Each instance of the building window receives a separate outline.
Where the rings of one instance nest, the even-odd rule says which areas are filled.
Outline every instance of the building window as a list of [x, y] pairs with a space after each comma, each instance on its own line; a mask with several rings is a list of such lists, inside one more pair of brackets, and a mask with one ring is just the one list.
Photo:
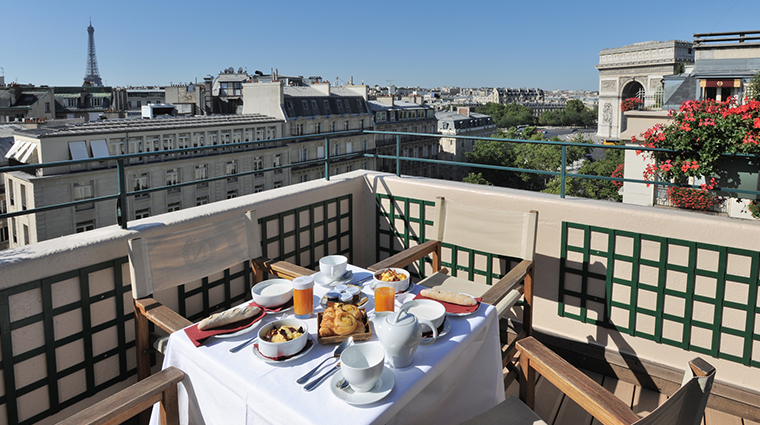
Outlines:
[[330, 108], [329, 101], [325, 99], [322, 100], [322, 101], [325, 112], [325, 115], [330, 115], [331, 111]]
[[[262, 170], [263, 168], [263, 162], [262, 157], [255, 157], [253, 161], [253, 169], [256, 170]], [[263, 176], [263, 173], [259, 172], [254, 174], [256, 176], [254, 177], [259, 177]]]
[[209, 203], [209, 196], [205, 195], [207, 196], [201, 196], [196, 198], [196, 206], [199, 206], [204, 205]]
[[300, 181], [301, 183], [306, 182], [310, 179], [308, 179], [308, 174], [304, 174], [300, 176]]
[[172, 212], [181, 210], [181, 202], [179, 201], [176, 202], [168, 203], [167, 208], [167, 212]]
[[350, 172], [354, 170], [354, 166], [352, 165], [348, 165], [346, 169], [346, 172]]
[[95, 222], [94, 220], [90, 220], [88, 221], [87, 221], [76, 223], [76, 233], [81, 233], [92, 230], [95, 228]]
[[150, 217], [150, 208], [144, 208], [135, 211], [135, 220], [139, 219], [146, 218]]
[[368, 140], [364, 140], [363, 142], [362, 140], [362, 150], [365, 151], [369, 150], [368, 144]]
[[307, 161], [309, 160], [308, 147], [303, 147], [300, 151], [300, 161]]
[[[199, 165], [195, 167], [195, 180], [198, 181], [204, 180], [208, 178], [208, 168], [206, 164], [202, 164], [204, 165]], [[202, 181], [197, 184], [197, 187], [208, 187], [208, 181]]]
[[321, 159], [325, 157], [325, 155], [324, 146], [321, 146], [321, 145], [317, 147], [317, 158]]
[[0, 242], [7, 242], [9, 237], [8, 228], [9, 227], [5, 226], [0, 228]]
[[344, 122], [344, 130], [348, 131], [350, 128], [350, 120], [349, 122], [348, 120]]
[[283, 186], [283, 182], [281, 181], [275, 181], [273, 185], [273, 188], [281, 188]]
[[423, 147], [423, 158], [427, 158], [428, 156], [428, 147], [429, 146], [425, 145]]
[[10, 224], [11, 231], [12, 237], [12, 242], [15, 244], [19, 243], [18, 242], [17, 232], [16, 227], [15, 227], [13, 218], [11, 218], [9, 222]]
[[26, 187], [24, 184], [20, 184], [21, 204], [22, 211], [27, 209], [27, 198], [26, 193], [27, 195]]
[[8, 198], [11, 206], [14, 206], [15, 204], [14, 189], [14, 185], [13, 180], [8, 179]]
[[337, 130], [337, 121], [334, 121], [330, 123], [330, 131], [332, 132], [336, 132]]
[[347, 142], [346, 145], [346, 154], [349, 154], [353, 152], [353, 143], [351, 142]]
[[[166, 171], [166, 186], [171, 186], [176, 185], [180, 183], [180, 173], [178, 168], [173, 168], [175, 169], [170, 169]], [[180, 193], [182, 188], [169, 188], [166, 193]]]
[[78, 98], [67, 98], [69, 99], [65, 99], [65, 106], [67, 107], [76, 108], [78, 105]]
[[262, 184], [258, 185], [255, 185], [254, 189], [254, 193], [259, 193], [264, 191], [265, 189], [264, 185]]
[[232, 177], [228, 177], [227, 180], [229, 182], [237, 182], [238, 178], [235, 176], [237, 173], [237, 161], [228, 161], [226, 164], [226, 175]]
[[234, 189], [236, 190], [228, 190], [227, 193], [227, 199], [232, 199], [237, 197], [238, 195], [238, 190]]
[[338, 144], [334, 144], [333, 146], [333, 150], [332, 155], [335, 156], [339, 156], [340, 154], [340, 145]]
[[89, 100], [90, 106], [102, 106], [103, 102], [102, 103], [102, 98], [90, 98]]
[[321, 123], [315, 123], [314, 126], [314, 133], [317, 134], [321, 133]]
[[[138, 176], [136, 175], [133, 176], [134, 182], [134, 191], [139, 191], [149, 189], [149, 182], [148, 175], [149, 174], [145, 173]], [[140, 194], [135, 195], [135, 199], [149, 198], [151, 194], [146, 193]]]
[[[94, 198], [93, 186], [93, 182], [91, 180], [89, 183], [83, 184], [74, 184], [73, 190], [74, 194], [74, 201], [78, 201], [86, 199]], [[94, 208], [94, 203], [86, 203], [75, 206], [75, 210], [78, 211], [88, 210]]]
[[51, 111], [50, 106], [50, 102], [46, 102], [45, 105], [45, 111], [46, 113], [50, 113]]
[[[275, 154], [273, 160], [273, 167], [279, 167], [282, 165], [281, 160], [281, 154]], [[282, 173], [282, 169], [277, 169], [273, 172], [276, 174], [278, 174]]]

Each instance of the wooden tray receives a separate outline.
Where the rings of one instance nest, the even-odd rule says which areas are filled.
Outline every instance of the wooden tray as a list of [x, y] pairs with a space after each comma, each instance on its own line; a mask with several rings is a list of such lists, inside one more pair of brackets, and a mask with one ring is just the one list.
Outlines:
[[323, 345], [338, 344], [342, 342], [350, 336], [352, 336], [355, 341], [362, 341], [370, 339], [372, 336], [372, 330], [371, 325], [367, 318], [366, 310], [361, 307], [362, 316], [362, 320], [355, 333], [348, 335], [323, 337], [319, 335], [318, 331], [322, 322], [323, 312], [319, 312], [317, 315], [318, 324], [317, 329], [318, 342]]

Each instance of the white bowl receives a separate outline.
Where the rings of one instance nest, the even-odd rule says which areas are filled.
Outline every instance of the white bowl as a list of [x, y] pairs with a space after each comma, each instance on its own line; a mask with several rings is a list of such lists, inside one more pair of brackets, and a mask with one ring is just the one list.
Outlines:
[[[438, 329], [442, 325], [445, 318], [446, 309], [442, 304], [434, 300], [420, 299], [418, 300], [412, 300], [403, 304], [401, 308], [421, 319], [426, 319], [432, 322]], [[422, 324], [424, 333], [426, 330], [430, 331], [427, 325]]]
[[[258, 343], [258, 348], [261, 354], [267, 357], [273, 358], [277, 358], [285, 356], [292, 356], [300, 352], [306, 345], [308, 338], [308, 327], [306, 323], [300, 320], [293, 318], [288, 318], [271, 322], [261, 327], [258, 333], [259, 340]], [[264, 338], [271, 329], [280, 327], [283, 326], [291, 326], [297, 329], [303, 327], [303, 334], [293, 340], [277, 343], [266, 341]]]
[[347, 257], [340, 255], [331, 255], [320, 258], [319, 262], [320, 272], [325, 278], [334, 280], [338, 278], [346, 271], [347, 265]]
[[385, 355], [384, 349], [377, 343], [362, 343], [352, 345], [345, 349], [340, 356], [341, 367], [341, 371], [344, 377], [349, 383], [353, 390], [359, 392], [365, 392], [369, 391], [373, 388], [383, 372]]
[[[404, 269], [398, 268], [387, 268], [376, 271], [373, 275], [373, 281], [372, 288], [376, 287], [377, 283], [390, 283], [394, 285], [396, 293], [402, 292], [406, 290], [409, 286], [410, 282], [410, 273]], [[402, 274], [407, 277], [402, 280], [394, 282], [389, 282], [383, 281], [377, 278], [382, 275], [381, 274], [388, 270], [393, 270], [400, 274]]]
[[261, 282], [253, 286], [251, 290], [253, 299], [256, 303], [263, 307], [273, 307], [280, 306], [286, 303], [291, 299], [293, 294], [292, 289], [292, 282], [285, 279], [269, 279]]

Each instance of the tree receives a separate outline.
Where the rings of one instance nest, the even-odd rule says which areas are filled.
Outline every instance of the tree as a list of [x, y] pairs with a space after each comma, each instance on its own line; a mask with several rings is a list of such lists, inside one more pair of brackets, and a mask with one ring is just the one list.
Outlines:
[[749, 83], [750, 100], [760, 101], [760, 72], [757, 72], [752, 78]]
[[519, 125], [531, 125], [535, 123], [535, 119], [532, 114], [532, 110], [526, 106], [513, 103], [505, 105], [493, 102], [489, 102], [484, 105], [481, 105], [476, 108], [476, 112], [491, 116], [499, 128], [507, 128]]
[[[622, 198], [617, 187], [613, 181], [582, 178], [571, 178], [566, 178], [565, 194], [572, 196], [615, 201], [621, 202]], [[579, 174], [586, 175], [611, 176], [617, 167], [624, 162], [624, 154], [623, 150], [617, 149], [607, 149], [603, 159], [596, 161], [592, 161], [586, 160], [579, 170]], [[559, 194], [561, 183], [560, 177], [556, 176], [548, 183], [547, 188], [542, 192]]]
[[554, 126], [571, 126], [575, 125], [582, 126], [590, 126], [595, 123], [598, 111], [593, 111], [589, 109], [583, 104], [581, 100], [575, 99], [568, 101], [564, 110], [560, 111], [550, 111], [543, 114], [538, 118], [541, 125]]
[[[493, 140], [485, 141], [476, 141], [472, 152], [467, 153], [468, 162], [475, 163], [547, 171], [558, 171], [561, 165], [561, 147], [554, 145], [507, 142]], [[524, 172], [493, 170], [477, 168], [479, 176], [472, 173], [467, 177], [468, 182], [476, 183], [482, 180], [497, 186], [517, 188], [538, 191], [545, 189], [547, 184], [551, 180], [551, 176], [547, 175]], [[516, 130], [512, 128], [506, 132], [501, 131], [494, 136], [497, 138], [524, 139], [528, 137], [532, 140], [545, 140], [542, 133], [535, 132], [535, 128], [528, 127], [516, 138]], [[567, 147], [566, 166], [582, 158], [591, 148], [577, 147]], [[578, 135], [574, 141], [580, 143], [591, 143]], [[557, 137], [552, 141], [560, 141]]]

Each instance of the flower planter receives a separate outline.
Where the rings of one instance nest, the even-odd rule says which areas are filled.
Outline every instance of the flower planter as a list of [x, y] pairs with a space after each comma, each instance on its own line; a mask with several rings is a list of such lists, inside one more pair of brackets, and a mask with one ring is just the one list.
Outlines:
[[[720, 158], [717, 164], [715, 178], [718, 187], [732, 189], [760, 191], [760, 160], [756, 157], [727, 157], [725, 156]], [[758, 199], [758, 195], [743, 193], [739, 193], [724, 191], [719, 191], [715, 195], [726, 197], [749, 199]]]

